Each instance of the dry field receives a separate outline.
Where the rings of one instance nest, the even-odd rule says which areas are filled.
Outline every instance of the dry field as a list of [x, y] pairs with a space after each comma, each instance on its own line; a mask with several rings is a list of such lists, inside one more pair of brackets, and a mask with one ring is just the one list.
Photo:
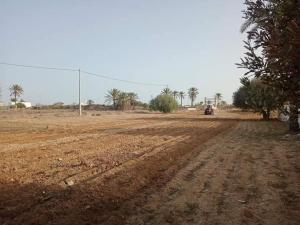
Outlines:
[[121, 225], [126, 224], [139, 225], [146, 224], [157, 225], [164, 224], [183, 225], [187, 224], [224, 225], [257, 224], [266, 225], [300, 225], [300, 136], [286, 134], [287, 128], [285, 124], [277, 121], [264, 122], [249, 114], [220, 112], [215, 116], [204, 116], [196, 112], [184, 112], [166, 115], [155, 113], [124, 113], [110, 112], [90, 113], [80, 118], [76, 117], [75, 112], [49, 111], [35, 112], [31, 111], [15, 112], [0, 112], [0, 225], [18, 224], [22, 225], [33, 224], [74, 225], [91, 224]]

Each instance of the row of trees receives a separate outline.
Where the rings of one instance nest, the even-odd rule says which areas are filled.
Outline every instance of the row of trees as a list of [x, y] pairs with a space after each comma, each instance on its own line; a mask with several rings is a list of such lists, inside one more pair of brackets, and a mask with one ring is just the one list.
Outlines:
[[106, 102], [111, 103], [113, 104], [113, 108], [115, 109], [119, 109], [123, 110], [128, 109], [134, 109], [137, 104], [139, 103], [138, 100], [138, 96], [136, 93], [132, 92], [125, 92], [115, 88], [110, 90], [109, 90], [105, 97], [106, 101]]
[[[170, 88], [166, 88], [161, 91], [162, 96], [163, 95], [171, 95], [176, 101], [179, 97], [180, 101], [181, 108], [183, 105], [183, 100], [186, 96], [186, 93], [182, 91], [178, 91], [174, 90], [173, 92]], [[199, 93], [197, 88], [195, 87], [191, 87], [190, 89], [189, 87], [187, 94], [191, 101], [191, 106], [194, 106], [194, 102], [196, 98]]]
[[[166, 88], [162, 90], [160, 94], [150, 101], [149, 107], [151, 110], [160, 111], [166, 113], [172, 112], [178, 108], [178, 104], [177, 99], [180, 98], [180, 104], [182, 108], [183, 99], [185, 98], [186, 94], [182, 91], [178, 91], [174, 90], [173, 92], [170, 88]], [[194, 102], [196, 98], [199, 93], [197, 88], [193, 87], [191, 87], [188, 91], [188, 95], [191, 101], [191, 106], [194, 106]]]
[[[128, 109], [134, 109], [136, 105], [143, 106], [141, 107], [147, 108], [148, 104], [138, 101], [138, 95], [133, 92], [125, 92], [114, 88], [109, 90], [105, 97], [105, 101], [113, 105], [113, 109], [119, 109], [123, 110]], [[183, 100], [187, 95], [182, 91], [179, 92], [175, 90], [173, 92], [170, 88], [166, 88], [161, 91], [161, 94], [154, 99], [150, 103], [150, 108], [153, 110], [158, 110], [164, 112], [171, 112], [175, 110], [178, 106], [177, 99], [180, 98], [180, 104], [182, 108]], [[23, 89], [19, 84], [15, 84], [10, 87], [10, 91], [12, 98], [11, 100], [14, 101], [16, 106], [18, 105], [17, 103], [18, 99], [23, 93]], [[187, 94], [191, 101], [191, 106], [194, 106], [194, 102], [196, 98], [199, 93], [197, 88], [192, 87], [188, 90]], [[90, 106], [94, 104], [94, 100], [88, 100], [86, 104]], [[216, 97], [219, 101], [221, 98], [221, 94], [217, 92]]]
[[247, 70], [245, 76], [253, 76], [259, 79], [260, 82], [266, 85], [268, 90], [272, 90], [278, 95], [271, 100], [276, 101], [277, 108], [288, 103], [289, 109], [290, 130], [299, 132], [298, 115], [300, 107], [300, 9], [299, 0], [245, 0], [246, 9], [244, 12], [244, 17], [245, 21], [241, 28], [241, 32], [247, 32], [247, 39], [245, 43], [246, 52], [244, 57], [238, 65], [239, 67]]

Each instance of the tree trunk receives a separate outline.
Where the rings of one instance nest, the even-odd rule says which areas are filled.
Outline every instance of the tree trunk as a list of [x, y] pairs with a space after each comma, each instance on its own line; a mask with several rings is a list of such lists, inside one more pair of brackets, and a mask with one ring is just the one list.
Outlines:
[[289, 130], [292, 132], [299, 132], [300, 130], [298, 120], [298, 107], [291, 105], [290, 104], [290, 108], [289, 123]]
[[182, 96], [181, 98], [181, 108], [182, 106]]
[[17, 93], [15, 91], [14, 95], [15, 97], [14, 101], [15, 99], [15, 109], [17, 109]]
[[268, 110], [264, 111], [266, 110], [262, 110], [263, 120], [269, 120], [270, 118], [270, 111]]

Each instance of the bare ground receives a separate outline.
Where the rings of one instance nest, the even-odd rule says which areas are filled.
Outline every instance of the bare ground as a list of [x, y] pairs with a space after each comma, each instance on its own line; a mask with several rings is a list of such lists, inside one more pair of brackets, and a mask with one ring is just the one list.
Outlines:
[[0, 224], [105, 224], [109, 225], [136, 224], [208, 224], [248, 224], [295, 225], [300, 223], [300, 136], [286, 135], [286, 125], [277, 121], [262, 122], [249, 115], [221, 112], [213, 117], [207, 117], [194, 113], [180, 113], [168, 115], [147, 113], [106, 113], [87, 115], [82, 118], [75, 117], [73, 113], [59, 113], [55, 112], [23, 113], [17, 112], [0, 114]]

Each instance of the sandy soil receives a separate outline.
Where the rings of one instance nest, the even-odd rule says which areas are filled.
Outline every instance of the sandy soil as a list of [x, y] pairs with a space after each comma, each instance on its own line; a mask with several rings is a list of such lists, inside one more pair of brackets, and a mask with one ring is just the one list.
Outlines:
[[175, 224], [204, 224], [208, 225], [221, 224], [248, 224], [293, 225], [300, 224], [300, 136], [286, 134], [287, 126], [279, 121], [260, 122], [254, 115], [220, 112], [215, 116], [203, 116], [196, 112], [184, 112], [166, 115], [157, 113], [121, 113], [111, 112], [89, 113], [79, 119], [74, 112], [48, 111], [33, 112], [25, 111], [21, 112], [0, 112], [0, 224], [105, 224], [109, 225], [136, 224]]

